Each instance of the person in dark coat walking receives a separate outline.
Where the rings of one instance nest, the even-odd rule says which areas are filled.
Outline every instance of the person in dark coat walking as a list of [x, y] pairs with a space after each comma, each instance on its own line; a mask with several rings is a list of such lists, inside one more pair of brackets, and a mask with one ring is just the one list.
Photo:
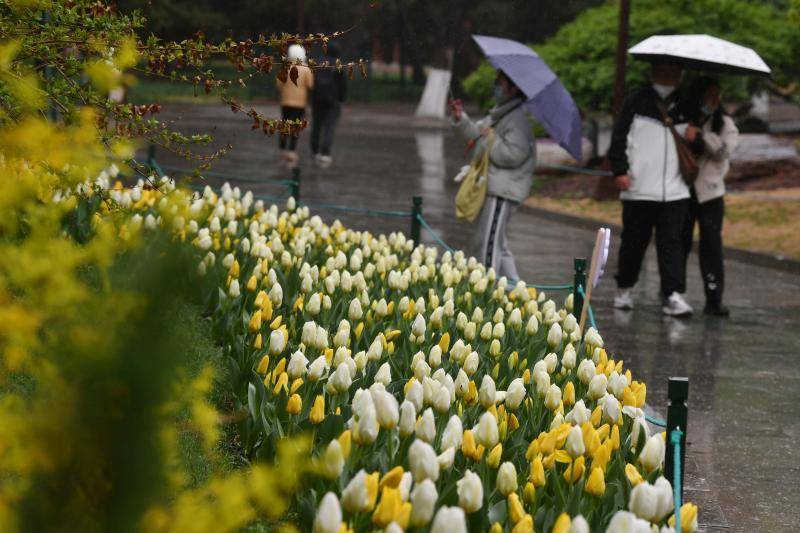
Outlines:
[[332, 164], [331, 150], [336, 127], [341, 114], [341, 106], [346, 96], [346, 81], [345, 74], [334, 67], [340, 54], [338, 46], [332, 42], [328, 47], [327, 55], [322, 60], [329, 63], [332, 67], [319, 67], [315, 73], [315, 85], [312, 103], [312, 118], [311, 149], [317, 164], [325, 169]]

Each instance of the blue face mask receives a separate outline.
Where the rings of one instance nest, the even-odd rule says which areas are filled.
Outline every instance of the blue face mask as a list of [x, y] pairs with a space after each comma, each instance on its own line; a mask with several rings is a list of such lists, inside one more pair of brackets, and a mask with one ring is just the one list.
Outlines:
[[502, 103], [506, 100], [506, 96], [502, 86], [495, 82], [493, 89], [493, 93], [495, 101], [498, 104]]
[[701, 106], [701, 111], [704, 115], [708, 116], [712, 115], [715, 111], [715, 109], [711, 109], [709, 106], [705, 105]]

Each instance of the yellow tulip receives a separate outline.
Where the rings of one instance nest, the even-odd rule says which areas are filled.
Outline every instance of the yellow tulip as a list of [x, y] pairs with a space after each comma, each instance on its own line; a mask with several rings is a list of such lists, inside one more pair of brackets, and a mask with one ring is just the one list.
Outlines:
[[257, 310], [252, 316], [250, 320], [248, 325], [248, 329], [250, 333], [255, 333], [259, 331], [261, 327], [262, 323], [262, 314], [260, 310]]
[[570, 484], [574, 483], [580, 479], [583, 474], [585, 470], [585, 460], [584, 456], [579, 456], [567, 469], [564, 473], [564, 479]]
[[524, 518], [525, 514], [525, 511], [519, 497], [516, 492], [512, 492], [512, 493], [508, 495], [507, 503], [508, 507], [508, 515], [514, 525]]
[[449, 349], [450, 341], [450, 337], [449, 332], [445, 332], [442, 336], [438, 344], [438, 345], [442, 351], [442, 353], [446, 353]]
[[264, 355], [260, 361], [257, 367], [257, 373], [261, 375], [265, 374], [268, 368], [270, 359], [268, 355]]
[[594, 454], [592, 461], [592, 469], [599, 468], [605, 473], [607, 464], [610, 459], [613, 449], [613, 444], [611, 441], [607, 441], [597, 449]]
[[400, 330], [396, 329], [390, 331], [386, 333], [385, 338], [385, 340], [387, 344], [395, 339], [400, 336], [401, 332]]
[[613, 445], [613, 450], [616, 451], [620, 449], [620, 439], [619, 426], [615, 424], [612, 429], [610, 439]]
[[253, 342], [253, 347], [255, 350], [259, 350], [262, 348], [263, 344], [263, 338], [261, 333], [258, 333], [255, 338]]
[[301, 397], [297, 394], [292, 394], [289, 399], [286, 406], [286, 410], [288, 414], [296, 415], [300, 413], [302, 409], [302, 401]]
[[603, 471], [599, 468], [594, 468], [591, 473], [585, 485], [585, 491], [595, 496], [602, 496], [605, 491], [605, 483]]
[[277, 395], [281, 390], [288, 391], [288, 374], [285, 372], [281, 372], [279, 376], [273, 389], [273, 394]]
[[462, 443], [461, 450], [464, 456], [475, 459], [477, 448], [474, 438], [473, 431], [468, 429], [463, 432]]
[[499, 466], [502, 456], [503, 448], [502, 443], [498, 443], [490, 452], [487, 459], [487, 463], [490, 468], [497, 469]]
[[269, 326], [271, 330], [275, 330], [279, 328], [281, 325], [282, 321], [282, 317], [283, 316], [279, 315], [273, 319]]
[[351, 448], [352, 436], [352, 432], [348, 429], [341, 434], [338, 438], [339, 443], [342, 450], [342, 454], [345, 459], [349, 458]]
[[354, 331], [355, 337], [359, 341], [364, 328], [364, 322], [359, 322], [356, 327]]
[[464, 397], [465, 402], [469, 404], [475, 404], [478, 399], [478, 392], [477, 387], [474, 381], [470, 381], [468, 385], [468, 389], [467, 393]]
[[503, 533], [503, 529], [499, 522], [494, 522], [490, 528], [489, 533]]
[[299, 311], [301, 312], [303, 311], [304, 303], [303, 296], [302, 295], [298, 296], [294, 303], [291, 309], [295, 312]]
[[367, 505], [365, 510], [368, 511], [372, 510], [374, 508], [377, 498], [378, 492], [379, 478], [380, 474], [378, 472], [374, 472], [374, 473], [367, 475], [365, 479], [365, 483], [367, 490]]
[[554, 524], [551, 530], [551, 533], [568, 533], [571, 525], [571, 521], [570, 516], [566, 513], [562, 513], [557, 519]]
[[530, 514], [526, 514], [514, 527], [512, 530], [512, 533], [534, 533], [533, 524], [533, 519]]
[[[239, 278], [240, 268], [239, 264], [237, 260], [234, 260], [234, 262], [231, 267], [229, 273], [232, 278]], [[229, 239], [226, 238], [226, 248], [229, 248], [230, 244], [228, 243], [230, 243]]]
[[523, 381], [525, 385], [526, 385], [530, 384], [531, 378], [531, 374], [530, 369], [526, 368], [523, 373]]
[[255, 291], [257, 289], [258, 285], [258, 281], [255, 275], [251, 275], [246, 285], [246, 289], [251, 292]]
[[562, 395], [563, 404], [569, 406], [573, 405], [575, 402], [575, 388], [573, 382], [569, 381], [565, 386], [563, 390], [563, 397]]
[[541, 434], [540, 437], [540, 449], [541, 453], [545, 455], [549, 455], [553, 453], [556, 449], [556, 445], [557, 435], [556, 430], [552, 430], [546, 433], [543, 433], [544, 437], [543, 439]]
[[631, 484], [631, 486], [635, 486], [644, 481], [643, 477], [636, 467], [632, 464], [628, 463], [625, 468], [625, 473], [627, 478]]
[[290, 388], [290, 393], [294, 393], [301, 387], [304, 382], [302, 378], [297, 378], [291, 383]]
[[266, 292], [262, 290], [258, 292], [254, 301], [254, 305], [257, 307], [261, 307], [264, 300], [266, 298], [268, 299]]
[[532, 482], [527, 482], [523, 490], [523, 497], [526, 503], [531, 504], [535, 503], [535, 496], [536, 488]]
[[526, 451], [525, 458], [531, 463], [535, 457], [540, 454], [539, 441], [538, 439], [534, 439], [529, 445]]
[[594, 410], [591, 415], [590, 420], [593, 426], [597, 427], [600, 423], [602, 415], [602, 407], [598, 405]]
[[[684, 503], [680, 509], [681, 523], [681, 530], [689, 533], [693, 533], [697, 528], [697, 518], [698, 510], [697, 506], [691, 503]], [[669, 519], [669, 525], [674, 528], [675, 526], [675, 515], [673, 514]]]
[[403, 468], [400, 466], [396, 466], [384, 475], [380, 481], [379, 488], [383, 489], [385, 487], [398, 488], [403, 476], [404, 472]]
[[287, 361], [284, 357], [278, 361], [278, 362], [273, 372], [274, 376], [278, 376], [282, 373], [283, 373], [286, 367]]
[[515, 414], [512, 413], [509, 418], [508, 421], [508, 429], [509, 433], [510, 433], [519, 428], [519, 422]]
[[324, 420], [325, 414], [325, 405], [324, 396], [320, 394], [316, 397], [311, 409], [309, 416], [309, 419], [312, 424], [318, 424]]
[[542, 460], [540, 456], [537, 456], [531, 464], [530, 471], [529, 480], [536, 488], [545, 486], [546, 482], [545, 474]]
[[636, 398], [633, 393], [629, 386], [624, 389], [622, 397], [622, 406], [635, 406], [636, 402]]
[[262, 318], [265, 320], [271, 320], [273, 313], [273, 306], [271, 300], [265, 296], [262, 300], [260, 305], [262, 312]]
[[395, 522], [403, 529], [407, 528], [411, 510], [411, 504], [402, 500], [399, 490], [391, 487], [386, 487], [382, 490], [380, 502], [375, 511], [372, 517], [372, 523], [381, 528], [387, 527], [390, 523]]

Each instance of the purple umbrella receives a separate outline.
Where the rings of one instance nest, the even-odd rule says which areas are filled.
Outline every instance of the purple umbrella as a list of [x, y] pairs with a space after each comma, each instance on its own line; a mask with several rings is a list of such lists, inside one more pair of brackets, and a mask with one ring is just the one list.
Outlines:
[[581, 120], [579, 111], [571, 96], [549, 67], [533, 50], [521, 43], [507, 39], [487, 36], [473, 35], [474, 39], [490, 62], [495, 68], [503, 71], [520, 89], [528, 99], [525, 106], [545, 128], [552, 138], [578, 161], [582, 158], [581, 139]]

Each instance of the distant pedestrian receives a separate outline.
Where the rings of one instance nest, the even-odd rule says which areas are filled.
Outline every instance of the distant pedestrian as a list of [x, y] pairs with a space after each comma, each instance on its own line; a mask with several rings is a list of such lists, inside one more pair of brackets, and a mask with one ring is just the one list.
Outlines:
[[494, 87], [496, 105], [490, 111], [488, 116], [474, 123], [463, 110], [460, 101], [451, 101], [452, 121], [456, 133], [469, 145], [471, 157], [480, 157], [488, 147], [488, 137], [492, 136], [488, 162], [488, 189], [484, 203], [477, 218], [472, 245], [472, 254], [486, 266], [494, 268], [498, 275], [515, 280], [519, 280], [514, 258], [508, 246], [506, 232], [508, 220], [519, 205], [530, 194], [536, 157], [535, 140], [531, 124], [522, 107], [526, 97], [520, 90], [502, 71], [498, 71]]
[[738, 143], [738, 130], [732, 118], [726, 114], [721, 104], [719, 83], [715, 79], [703, 76], [696, 79], [687, 90], [686, 115], [692, 120], [685, 133], [685, 137], [698, 155], [698, 176], [691, 189], [690, 207], [683, 234], [686, 262], [691, 251], [695, 224], [699, 225], [699, 259], [706, 299], [704, 313], [717, 316], [729, 316], [729, 311], [722, 301], [724, 286], [724, 271], [722, 233], [724, 210], [725, 179], [730, 167], [730, 156]]
[[341, 114], [342, 103], [346, 96], [346, 79], [345, 74], [335, 67], [337, 60], [340, 56], [339, 47], [334, 43], [330, 43], [328, 47], [327, 55], [323, 58], [323, 62], [327, 61], [330, 67], [321, 67], [316, 69], [314, 91], [312, 101], [312, 118], [311, 149], [317, 164], [324, 168], [329, 167], [332, 163], [331, 151], [336, 127]]
[[674, 138], [665, 122], [664, 113], [668, 113], [677, 130], [681, 133], [686, 125], [686, 119], [678, 114], [676, 88], [682, 76], [682, 66], [669, 62], [654, 62], [651, 69], [650, 81], [627, 97], [615, 121], [609, 157], [623, 206], [622, 213], [623, 230], [616, 277], [618, 288], [614, 303], [617, 309], [632, 309], [634, 305], [631, 289], [637, 282], [644, 256], [655, 229], [659, 273], [661, 279], [662, 313], [672, 316], [688, 316], [694, 311], [681, 294], [685, 292], [685, 263], [683, 249], [682, 232], [689, 206], [689, 187], [682, 177]]
[[[309, 93], [314, 87], [314, 76], [310, 69], [304, 64], [306, 60], [306, 53], [304, 47], [298, 44], [294, 44], [289, 47], [287, 54], [288, 59], [293, 62], [298, 61], [302, 63], [297, 65], [298, 73], [296, 83], [289, 79], [284, 82], [277, 80], [277, 88], [280, 95], [281, 114], [283, 120], [304, 120], [309, 99]], [[291, 168], [297, 165], [299, 157], [296, 150], [297, 142], [297, 134], [279, 134], [279, 144], [281, 159]]]

